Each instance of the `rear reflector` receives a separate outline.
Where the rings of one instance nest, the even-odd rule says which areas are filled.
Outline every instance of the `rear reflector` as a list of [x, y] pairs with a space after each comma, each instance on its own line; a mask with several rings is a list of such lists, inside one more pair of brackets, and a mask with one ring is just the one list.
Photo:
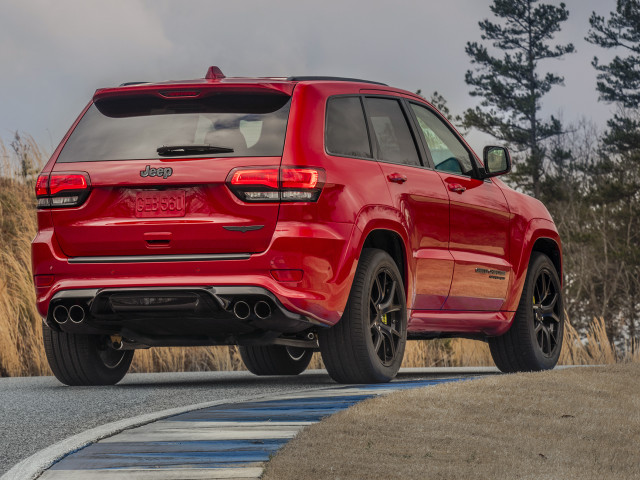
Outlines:
[[323, 169], [312, 167], [270, 167], [261, 168], [245, 167], [233, 169], [227, 177], [227, 184], [231, 191], [240, 199], [247, 202], [314, 202], [318, 200], [325, 181], [325, 173]]
[[58, 172], [39, 176], [36, 183], [36, 195], [38, 208], [48, 208], [73, 207], [81, 205], [86, 199], [90, 191], [90, 182], [89, 175], [85, 172]]
[[272, 269], [270, 272], [274, 279], [280, 282], [298, 282], [302, 281], [303, 277], [303, 270], [291, 269]]
[[54, 275], [35, 275], [34, 278], [35, 282], [35, 286], [39, 288], [47, 287], [52, 285], [54, 280]]

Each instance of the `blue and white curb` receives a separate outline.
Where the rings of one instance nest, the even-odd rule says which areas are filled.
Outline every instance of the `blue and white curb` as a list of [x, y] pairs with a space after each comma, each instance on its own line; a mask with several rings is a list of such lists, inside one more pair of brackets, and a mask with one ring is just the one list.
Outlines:
[[98, 441], [68, 455], [45, 471], [39, 478], [45, 480], [106, 479], [110, 480], [185, 479], [256, 479], [261, 476], [265, 464], [274, 453], [298, 433], [303, 428], [365, 399], [403, 389], [423, 387], [460, 380], [464, 378], [442, 378], [429, 380], [401, 381], [384, 384], [326, 388], [231, 404], [227, 403], [184, 413], [126, 430]]

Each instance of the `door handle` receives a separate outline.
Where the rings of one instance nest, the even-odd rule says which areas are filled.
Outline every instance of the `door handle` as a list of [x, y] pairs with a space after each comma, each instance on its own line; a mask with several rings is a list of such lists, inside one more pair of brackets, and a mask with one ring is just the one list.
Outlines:
[[390, 182], [401, 184], [407, 181], [407, 177], [398, 173], [392, 173], [387, 176], [387, 177]]
[[448, 185], [448, 189], [453, 192], [460, 193], [464, 193], [462, 192], [466, 191], [466, 187], [465, 187], [458, 183], [449, 183]]

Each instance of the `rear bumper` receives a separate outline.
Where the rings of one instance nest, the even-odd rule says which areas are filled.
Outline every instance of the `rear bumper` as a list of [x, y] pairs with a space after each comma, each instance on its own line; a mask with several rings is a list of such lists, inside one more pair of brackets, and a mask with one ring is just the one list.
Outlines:
[[71, 333], [114, 335], [120, 336], [127, 341], [149, 346], [246, 343], [255, 340], [274, 338], [284, 333], [295, 334], [309, 329], [318, 323], [301, 315], [293, 313], [284, 308], [275, 296], [263, 288], [230, 286], [205, 287], [121, 288], [62, 290], [55, 294], [50, 302], [45, 322], [52, 328]]
[[[226, 256], [222, 258], [184, 258], [167, 252], [151, 261], [147, 259], [102, 257], [83, 259], [66, 257], [57, 242], [53, 228], [46, 228], [39, 231], [32, 244], [33, 271], [38, 286], [38, 275], [53, 276], [50, 286], [36, 287], [37, 309], [44, 318], [48, 318], [51, 312], [50, 304], [57, 295], [77, 290], [143, 289], [192, 288], [218, 289], [236, 287], [243, 288], [258, 287], [268, 296], [272, 296], [285, 311], [316, 324], [333, 325], [339, 320], [345, 307], [355, 270], [357, 254], [352, 252], [351, 237], [353, 225], [344, 223], [326, 224], [305, 224], [294, 222], [280, 222], [268, 249], [263, 253]], [[300, 282], [277, 282], [270, 272], [277, 269], [296, 269], [305, 272]]]

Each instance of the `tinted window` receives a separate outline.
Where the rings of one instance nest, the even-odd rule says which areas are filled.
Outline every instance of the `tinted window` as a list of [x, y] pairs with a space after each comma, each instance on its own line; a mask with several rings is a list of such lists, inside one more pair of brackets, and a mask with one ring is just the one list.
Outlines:
[[419, 105], [411, 103], [411, 106], [416, 115], [420, 129], [421, 130], [434, 162], [436, 170], [444, 171], [457, 174], [470, 175], [473, 173], [472, 162], [469, 152], [445, 124], [432, 112], [428, 109]]
[[379, 148], [379, 159], [399, 164], [420, 165], [419, 159], [415, 144], [405, 117], [398, 100], [377, 98], [367, 98], [367, 111]]
[[229, 153], [201, 153], [181, 156], [220, 156], [227, 157], [250, 156], [282, 156], [290, 102], [290, 96], [267, 94], [215, 94], [201, 99], [165, 99], [156, 96], [120, 97], [98, 101], [89, 108], [68, 140], [57, 161], [65, 163], [70, 162], [159, 158], [157, 150], [161, 146], [192, 145], [209, 145], [234, 149]]
[[361, 103], [359, 97], [338, 97], [329, 99], [327, 107], [326, 130], [326, 146], [327, 152], [337, 155], [352, 157], [372, 157], [366, 125]]

